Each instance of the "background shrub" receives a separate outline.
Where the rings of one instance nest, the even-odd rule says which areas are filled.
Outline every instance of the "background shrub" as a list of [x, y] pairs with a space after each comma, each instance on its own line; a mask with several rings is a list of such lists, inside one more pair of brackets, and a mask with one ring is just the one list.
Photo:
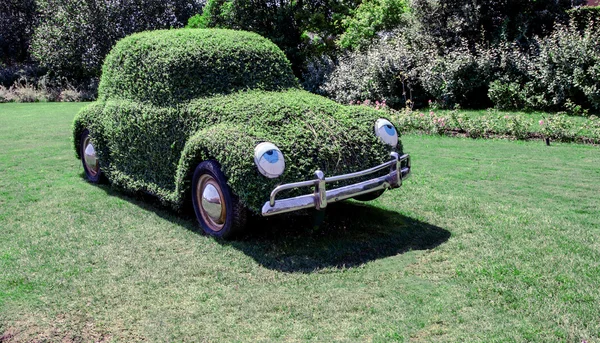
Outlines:
[[37, 22], [36, 9], [36, 4], [35, 0], [4, 0], [0, 2], [0, 70], [5, 66], [9, 66], [27, 61], [29, 57], [28, 49], [30, 40]]
[[403, 40], [390, 40], [382, 41], [365, 52], [355, 51], [341, 58], [335, 70], [328, 76], [320, 89], [338, 102], [347, 103], [368, 100], [385, 100], [389, 105], [402, 107], [412, 98], [418, 101], [423, 101], [418, 75], [418, 68], [425, 56], [409, 47]]
[[472, 52], [465, 45], [452, 49], [448, 49], [447, 53], [436, 56], [431, 56], [427, 59], [422, 67], [419, 79], [424, 89], [436, 99], [444, 108], [452, 107], [457, 104], [464, 107], [487, 107], [490, 103], [487, 97], [488, 87], [496, 68], [498, 56], [494, 50], [487, 50], [479, 48]]
[[600, 29], [600, 6], [587, 6], [583, 7], [579, 7], [569, 10], [568, 13], [572, 23], [577, 29], [582, 31], [591, 26], [591, 28], [596, 30]]
[[405, 15], [409, 12], [409, 7], [407, 1], [403, 0], [364, 0], [358, 7], [351, 16], [348, 16], [344, 21], [345, 30], [339, 39], [339, 46], [343, 48], [350, 48], [354, 49], [364, 47], [369, 45], [378, 32], [385, 31], [391, 31], [398, 27], [407, 19]]
[[135, 1], [117, 0], [113, 1], [93, 0], [38, 0], [38, 9], [40, 13], [40, 24], [36, 27], [31, 46], [31, 53], [41, 64], [55, 74], [75, 80], [83, 80], [99, 76], [102, 63], [106, 55], [117, 40], [135, 32], [165, 28], [180, 27], [184, 25], [190, 16], [200, 11], [201, 4], [199, 0], [190, 1], [178, 0], [143, 0]]
[[228, 93], [246, 89], [279, 90], [299, 86], [291, 70], [290, 64], [280, 49], [270, 41], [254, 33], [220, 29], [181, 29], [152, 31], [135, 34], [120, 40], [107, 57], [104, 65], [102, 79], [99, 86], [99, 99], [123, 98], [163, 105], [175, 105], [179, 102], [218, 93]]
[[575, 114], [583, 113], [582, 109], [573, 111], [577, 108], [587, 108], [600, 109], [600, 33], [590, 28], [580, 32], [575, 26], [558, 26], [556, 30], [547, 37], [537, 38], [532, 42], [536, 47], [527, 53], [520, 52], [518, 47], [512, 46], [510, 51], [503, 53], [505, 62], [504, 67], [499, 74], [499, 78], [490, 84], [489, 97], [498, 108], [522, 108], [552, 110], [556, 111], [566, 109]]

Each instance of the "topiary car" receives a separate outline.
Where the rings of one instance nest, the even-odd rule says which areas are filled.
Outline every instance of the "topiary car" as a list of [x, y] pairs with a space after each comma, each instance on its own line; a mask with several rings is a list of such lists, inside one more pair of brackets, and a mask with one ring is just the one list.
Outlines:
[[191, 199], [198, 221], [205, 232], [214, 236], [229, 238], [244, 229], [248, 211], [267, 216], [303, 209], [325, 209], [327, 204], [351, 198], [366, 200], [377, 198], [386, 189], [399, 187], [410, 172], [409, 156], [403, 154], [396, 129], [379, 111], [363, 106], [346, 106], [301, 90], [282, 51], [271, 42], [254, 33], [226, 30], [179, 29], [137, 33], [119, 41], [105, 60], [97, 101], [83, 108], [74, 119], [74, 144], [88, 180], [96, 183], [104, 176], [115, 186], [131, 191], [149, 193], [178, 208]]

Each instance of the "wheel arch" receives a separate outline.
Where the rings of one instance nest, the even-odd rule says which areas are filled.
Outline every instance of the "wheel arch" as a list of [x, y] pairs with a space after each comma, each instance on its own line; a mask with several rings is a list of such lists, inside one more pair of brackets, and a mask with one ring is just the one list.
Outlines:
[[175, 199], [176, 207], [181, 207], [190, 200], [191, 180], [197, 165], [204, 161], [213, 160], [218, 164], [228, 181], [230, 187], [243, 203], [247, 204], [247, 197], [243, 196], [246, 192], [239, 186], [239, 182], [229, 183], [230, 178], [237, 180], [254, 171], [253, 150], [258, 140], [245, 132], [241, 126], [221, 123], [199, 131], [190, 137], [184, 147], [179, 161], [175, 178]]
[[72, 138], [72, 142], [75, 152], [75, 157], [79, 160], [81, 157], [81, 136], [86, 129], [96, 132], [102, 130], [98, 130], [100, 125], [97, 119], [101, 116], [104, 105], [99, 103], [93, 103], [84, 107], [78, 112], [73, 121], [72, 128], [73, 135]]

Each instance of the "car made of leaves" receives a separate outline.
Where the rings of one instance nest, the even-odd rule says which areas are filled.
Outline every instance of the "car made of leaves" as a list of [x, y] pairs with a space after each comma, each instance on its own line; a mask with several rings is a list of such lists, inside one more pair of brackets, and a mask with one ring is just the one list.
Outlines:
[[75, 118], [73, 133], [76, 155], [81, 159], [86, 178], [93, 183], [106, 179], [114, 186], [127, 191], [149, 193], [178, 209], [191, 202], [200, 226], [208, 235], [229, 238], [244, 231], [248, 215], [270, 216], [305, 209], [324, 210], [328, 204], [348, 199], [371, 200], [381, 195], [385, 190], [399, 187], [410, 172], [409, 156], [404, 154], [397, 130], [382, 112], [365, 106], [347, 106], [302, 90], [283, 52], [269, 40], [250, 32], [215, 29], [181, 29], [145, 32], [132, 35], [119, 41], [105, 60], [97, 100], [83, 108]]

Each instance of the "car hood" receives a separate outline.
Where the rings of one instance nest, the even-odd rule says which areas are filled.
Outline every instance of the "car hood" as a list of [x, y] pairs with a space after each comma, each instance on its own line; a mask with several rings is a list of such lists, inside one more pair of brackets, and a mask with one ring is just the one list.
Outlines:
[[[370, 168], [389, 160], [391, 151], [402, 152], [401, 142], [396, 149], [384, 144], [374, 133], [375, 120], [386, 116], [385, 112], [364, 106], [345, 106], [320, 96], [299, 90], [291, 90], [282, 92], [268, 92], [254, 91], [197, 100], [189, 104], [190, 113], [196, 116], [197, 131], [218, 127], [220, 133], [214, 133], [211, 144], [220, 145], [218, 156], [214, 156], [222, 165], [231, 187], [250, 208], [257, 211], [267, 199], [272, 189], [280, 184], [314, 179], [314, 172], [319, 169], [327, 176], [340, 175]], [[254, 164], [254, 145], [265, 141], [272, 142], [283, 152], [286, 166], [284, 173], [279, 178], [269, 179], [259, 173]], [[291, 190], [283, 196], [293, 196], [311, 192], [307, 189]]]

